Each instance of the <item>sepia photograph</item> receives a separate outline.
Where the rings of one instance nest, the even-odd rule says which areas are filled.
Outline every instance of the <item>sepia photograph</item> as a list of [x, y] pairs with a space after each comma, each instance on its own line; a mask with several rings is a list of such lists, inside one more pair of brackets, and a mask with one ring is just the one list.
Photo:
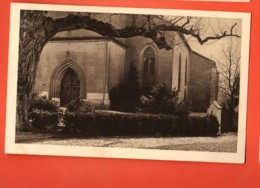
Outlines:
[[76, 6], [12, 3], [10, 29], [7, 104], [5, 152], [12, 154], [22, 154], [117, 158], [234, 163], [244, 163], [245, 152], [248, 73], [249, 59], [250, 13], [219, 12], [163, 9], [152, 9]]

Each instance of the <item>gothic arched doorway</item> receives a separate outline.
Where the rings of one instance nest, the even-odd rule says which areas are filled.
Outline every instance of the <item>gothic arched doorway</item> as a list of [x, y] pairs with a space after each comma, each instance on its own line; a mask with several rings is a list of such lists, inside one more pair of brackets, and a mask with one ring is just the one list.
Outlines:
[[73, 99], [80, 97], [80, 80], [78, 76], [74, 70], [70, 68], [68, 68], [63, 76], [62, 81], [61, 79], [60, 97], [60, 102], [61, 106], [65, 106]]

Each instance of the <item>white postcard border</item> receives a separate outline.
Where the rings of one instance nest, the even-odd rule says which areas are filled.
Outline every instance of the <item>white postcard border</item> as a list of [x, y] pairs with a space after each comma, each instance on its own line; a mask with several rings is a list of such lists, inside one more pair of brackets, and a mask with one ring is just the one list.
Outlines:
[[[12, 3], [11, 8], [10, 34], [9, 45], [8, 83], [7, 90], [6, 132], [5, 145], [5, 152], [9, 154], [26, 154], [41, 155], [64, 156], [92, 157], [113, 158], [143, 159], [158, 160], [196, 161], [205, 162], [236, 163], [244, 163], [245, 159], [246, 124], [247, 106], [248, 77], [249, 59], [250, 24], [251, 16], [249, 13], [226, 12], [200, 11], [164, 9], [153, 9], [127, 8], [105, 7], [74, 6], [66, 5], [27, 4], [27, 3]], [[91, 12], [112, 13], [130, 13], [170, 15], [187, 16], [194, 16], [228, 18], [241, 18], [242, 22], [241, 65], [240, 95], [238, 136], [237, 149], [237, 153], [211, 152], [183, 151], [156, 150], [140, 149], [115, 148], [95, 147], [73, 146], [42, 145], [34, 144], [15, 144], [16, 106], [17, 90], [18, 68], [19, 31], [20, 21], [20, 9], [34, 10], [65, 11]]]

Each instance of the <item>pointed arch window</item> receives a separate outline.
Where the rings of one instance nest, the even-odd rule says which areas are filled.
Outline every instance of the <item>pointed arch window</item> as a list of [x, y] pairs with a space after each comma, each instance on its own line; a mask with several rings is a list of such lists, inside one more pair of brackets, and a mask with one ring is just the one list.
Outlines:
[[143, 56], [143, 66], [144, 64], [143, 73], [143, 84], [146, 85], [151, 85], [155, 83], [155, 51], [150, 47], [149, 47], [144, 51]]

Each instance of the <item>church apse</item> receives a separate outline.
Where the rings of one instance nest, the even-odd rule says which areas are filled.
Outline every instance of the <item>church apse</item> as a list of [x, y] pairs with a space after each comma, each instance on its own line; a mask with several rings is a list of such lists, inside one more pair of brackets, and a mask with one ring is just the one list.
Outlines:
[[117, 85], [123, 78], [125, 54], [124, 46], [106, 38], [90, 38], [74, 39], [60, 38], [55, 40], [55, 38], [46, 45], [41, 56], [37, 72], [36, 79], [35, 91], [61, 103], [61, 105], [66, 105], [62, 101], [62, 96], [64, 99], [66, 92], [64, 89], [71, 90], [70, 88], [64, 85], [63, 79], [67, 70], [73, 70], [75, 74], [73, 74], [75, 79], [78, 78], [79, 82], [77, 86], [71, 85], [74, 89], [77, 88], [78, 92], [70, 94], [73, 95], [78, 96], [83, 99], [95, 103], [105, 103], [108, 107], [109, 101], [108, 90], [115, 85]]
[[[197, 56], [193, 55], [190, 47], [184, 36], [175, 32], [165, 34], [173, 41], [172, 49], [168, 50], [164, 49], [158, 49], [151, 39], [140, 36], [123, 39], [110, 38], [104, 37], [96, 33], [85, 30], [76, 30], [69, 32], [61, 32], [47, 43], [41, 55], [36, 77], [35, 91], [47, 96], [51, 99], [57, 100], [62, 104], [68, 94], [65, 89], [70, 90], [73, 88], [78, 88], [73, 95], [79, 96], [83, 99], [92, 103], [97, 104], [101, 103], [109, 107], [109, 91], [123, 82], [129, 69], [129, 65], [133, 62], [137, 67], [139, 74], [139, 80], [141, 85], [155, 85], [164, 82], [166, 82], [174, 88], [179, 90], [179, 96], [181, 100], [191, 100], [195, 106], [203, 104], [203, 109], [197, 109], [205, 111], [214, 94], [214, 87], [205, 90], [205, 87], [195, 86], [194, 83], [203, 75], [206, 77], [212, 75], [212, 70], [204, 69], [195, 66], [201, 61], [211, 61], [201, 55], [200, 61], [196, 61]], [[67, 71], [71, 69], [75, 72], [70, 72], [75, 80], [78, 78], [79, 84], [71, 85], [70, 88], [66, 86], [66, 82], [62, 80]], [[124, 18], [122, 23], [118, 20], [118, 24], [123, 24]], [[109, 17], [104, 17], [104, 19], [109, 19]]]

